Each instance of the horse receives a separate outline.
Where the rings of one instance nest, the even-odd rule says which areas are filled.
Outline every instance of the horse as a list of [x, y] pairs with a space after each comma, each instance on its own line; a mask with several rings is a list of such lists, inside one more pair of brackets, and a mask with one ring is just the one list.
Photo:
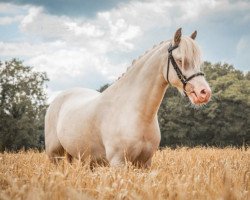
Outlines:
[[73, 158], [77, 158], [83, 162], [87, 159], [97, 162], [103, 160], [110, 166], [123, 166], [127, 162], [147, 168], [151, 166], [151, 161], [154, 154], [159, 146], [161, 135], [157, 115], [158, 110], [167, 88], [171, 85], [176, 88], [191, 101], [192, 104], [199, 106], [208, 103], [211, 97], [211, 90], [203, 74], [200, 70], [201, 63], [201, 52], [195, 40], [198, 31], [193, 32], [190, 36], [182, 36], [182, 30], [180, 27], [175, 33], [172, 39], [164, 41], [157, 45], [133, 62], [125, 74], [104, 91], [101, 93], [97, 91], [83, 88], [76, 88], [65, 91], [58, 95], [50, 105], [46, 113], [45, 120], [45, 148], [46, 153], [52, 162], [58, 162], [58, 159], [66, 154], [67, 159], [71, 162]]

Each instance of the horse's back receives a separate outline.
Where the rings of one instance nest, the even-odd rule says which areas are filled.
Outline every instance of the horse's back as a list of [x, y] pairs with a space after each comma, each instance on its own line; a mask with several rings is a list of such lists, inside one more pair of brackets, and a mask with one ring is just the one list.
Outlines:
[[46, 113], [45, 120], [45, 144], [46, 152], [49, 156], [50, 157], [59, 156], [63, 154], [64, 153], [64, 149], [59, 140], [57, 131], [58, 123], [60, 116], [60, 114], [65, 107], [68, 108], [76, 106], [79, 104], [83, 104], [93, 98], [94, 98], [100, 94], [100, 93], [94, 90], [87, 89], [83, 88], [73, 88], [75, 89], [67, 90], [62, 92], [53, 100], [48, 109]]

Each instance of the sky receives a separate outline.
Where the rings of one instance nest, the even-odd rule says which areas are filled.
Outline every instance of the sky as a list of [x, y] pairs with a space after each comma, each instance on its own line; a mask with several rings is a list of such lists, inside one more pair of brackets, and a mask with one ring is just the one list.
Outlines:
[[184, 1], [178, 0], [174, 1], [170, 0], [65, 0], [0, 0], [0, 60], [4, 61], [13, 58], [17, 58], [23, 61], [25, 65], [32, 66], [35, 70], [47, 72], [50, 81], [48, 85], [48, 93], [51, 98], [60, 91], [74, 87], [82, 87], [97, 89], [105, 83], [110, 83], [117, 79], [135, 59], [156, 44], [173, 37], [176, 30], [181, 26], [184, 35], [190, 35], [194, 30], [198, 30], [197, 41], [202, 51], [203, 60], [214, 63], [219, 62], [232, 64], [236, 68], [245, 72], [250, 70], [250, 0], [194, 0]]

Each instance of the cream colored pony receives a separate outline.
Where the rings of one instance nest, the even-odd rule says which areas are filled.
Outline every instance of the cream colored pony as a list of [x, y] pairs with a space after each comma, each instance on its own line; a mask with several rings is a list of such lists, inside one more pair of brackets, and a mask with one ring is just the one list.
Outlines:
[[[172, 51], [172, 55], [183, 75], [188, 77], [195, 73], [199, 72], [201, 63], [199, 48], [194, 40], [196, 36], [196, 31], [190, 37], [182, 36], [180, 28], [175, 33], [173, 40], [163, 42], [146, 53], [132, 64], [132, 65], [122, 77], [102, 93], [93, 90], [81, 88], [72, 89], [61, 93], [50, 105], [46, 114], [45, 121], [45, 139], [46, 153], [52, 161], [56, 161], [58, 157], [63, 156], [65, 151], [70, 161], [73, 157], [83, 160], [89, 157], [94, 161], [105, 160], [112, 166], [116, 166], [123, 165], [126, 160], [144, 167], [150, 166], [152, 157], [154, 153], [158, 148], [161, 136], [157, 117], [157, 113], [165, 92], [169, 85], [168, 81], [180, 91], [183, 93], [183, 85], [170, 62], [168, 71], [168, 49], [171, 44], [179, 47]], [[198, 105], [206, 103], [210, 100], [211, 92], [208, 84], [203, 76], [195, 76], [188, 84], [193, 89], [186, 94], [192, 103]]]

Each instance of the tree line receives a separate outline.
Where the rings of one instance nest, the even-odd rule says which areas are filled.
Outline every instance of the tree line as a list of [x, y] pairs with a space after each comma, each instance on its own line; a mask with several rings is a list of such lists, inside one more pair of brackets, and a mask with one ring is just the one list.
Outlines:
[[[217, 146], [221, 147], [228, 146], [235, 146], [250, 145], [250, 72], [245, 73], [236, 69], [231, 65], [227, 64], [204, 62], [203, 69], [209, 82], [213, 92], [213, 98], [207, 105], [201, 108], [196, 108], [192, 106], [186, 98], [180, 96], [179, 92], [173, 88], [169, 88], [165, 95], [159, 110], [158, 116], [162, 137], [161, 142], [161, 146], [169, 146], [173, 147], [180, 146]], [[29, 149], [30, 148], [44, 149], [44, 118], [47, 107], [47, 103], [46, 84], [49, 80], [44, 72], [35, 72], [32, 67], [26, 66], [20, 61], [16, 59], [9, 60], [11, 61], [0, 62], [0, 151], [9, 150]], [[105, 84], [98, 89], [102, 93], [110, 84]]]

